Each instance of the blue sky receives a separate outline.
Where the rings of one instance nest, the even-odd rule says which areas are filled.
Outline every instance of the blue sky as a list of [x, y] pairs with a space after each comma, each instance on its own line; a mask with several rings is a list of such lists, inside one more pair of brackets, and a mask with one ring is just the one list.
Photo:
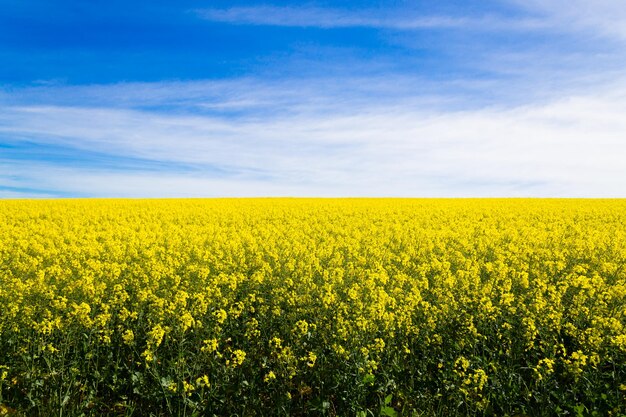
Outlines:
[[333, 196], [481, 196], [626, 197], [626, 72], [626, 7], [617, 0], [362, 1], [276, 2], [222, 1], [111, 1], [103, 2], [3, 0], [0, 18], [0, 198], [90, 197]]

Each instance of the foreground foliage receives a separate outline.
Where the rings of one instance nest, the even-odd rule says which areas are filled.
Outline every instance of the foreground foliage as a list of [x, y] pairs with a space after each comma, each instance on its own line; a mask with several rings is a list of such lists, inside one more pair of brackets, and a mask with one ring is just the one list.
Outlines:
[[626, 200], [321, 200], [253, 199], [248, 200], [150, 200], [5, 201], [0, 204], [0, 414], [16, 412], [31, 415], [337, 415], [342, 416], [457, 415], [626, 415]]

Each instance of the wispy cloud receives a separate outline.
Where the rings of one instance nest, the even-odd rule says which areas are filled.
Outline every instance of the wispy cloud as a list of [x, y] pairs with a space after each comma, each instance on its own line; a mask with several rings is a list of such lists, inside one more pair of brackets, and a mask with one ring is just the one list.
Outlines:
[[407, 19], [399, 16], [391, 17], [381, 17], [379, 13], [368, 11], [356, 11], [311, 7], [288, 7], [266, 6], [257, 6], [253, 7], [236, 7], [224, 9], [201, 9], [196, 11], [200, 17], [212, 21], [237, 24], [307, 27], [334, 28], [351, 27], [400, 28], [427, 28], [456, 26], [463, 23], [465, 19], [456, 19], [445, 17], [425, 17], [413, 19]]
[[357, 10], [310, 7], [282, 7], [265, 5], [267, 6], [198, 9], [196, 13], [202, 18], [210, 21], [235, 24], [261, 25], [291, 27], [312, 27], [329, 29], [334, 28], [356, 28], [361, 27], [368, 28], [402, 30], [467, 28], [480, 29], [507, 29], [512, 30], [527, 29], [544, 26], [541, 20], [535, 19], [510, 19], [502, 16], [490, 15], [477, 16], [473, 17], [438, 15], [421, 15], [415, 11], [397, 10]]
[[482, 31], [533, 31], [555, 33], [575, 33], [586, 32], [587, 36], [602, 36], [626, 41], [626, 10], [622, 0], [600, 0], [591, 2], [583, 0], [503, 0], [502, 3], [516, 7], [516, 12], [503, 14], [486, 12], [480, 13], [426, 14], [413, 8], [353, 9], [328, 8], [308, 6], [275, 6], [269, 5], [245, 7], [217, 8], [207, 8], [194, 10], [198, 16], [209, 21], [241, 25], [252, 25], [332, 29], [337, 28], [361, 28], [384, 29], [403, 31], [437, 29], [452, 29]]
[[626, 41], [626, 8], [623, 0], [596, 0], [592, 1], [580, 0], [507, 0], [508, 2], [532, 13], [538, 18], [548, 22], [551, 27], [567, 32], [583, 30], [588, 34], [594, 34]]
[[[165, 169], [128, 168], [127, 163], [103, 167], [93, 164], [86, 166], [33, 157], [30, 161], [1, 160], [0, 187], [41, 189], [60, 194], [114, 196], [354, 195], [443, 196], [622, 196], [626, 186], [626, 169], [621, 160], [626, 151], [626, 121], [622, 116], [626, 101], [626, 82], [616, 82], [596, 92], [519, 106], [499, 106], [451, 110], [417, 105], [411, 96], [396, 97], [394, 105], [345, 95], [330, 113], [304, 105], [291, 112], [282, 112], [279, 105], [267, 104], [252, 91], [243, 97], [244, 101], [263, 102], [269, 116], [261, 118], [253, 114], [174, 114], [156, 109], [111, 108], [58, 105], [3, 105], [0, 114], [0, 136], [7, 142], [58, 146], [124, 160], [151, 161], [164, 165]], [[324, 103], [325, 97], [307, 92], [304, 96], [291, 96], [291, 102], [308, 101]], [[142, 83], [139, 88], [144, 91], [151, 86]], [[164, 87], [156, 83], [153, 93]]]

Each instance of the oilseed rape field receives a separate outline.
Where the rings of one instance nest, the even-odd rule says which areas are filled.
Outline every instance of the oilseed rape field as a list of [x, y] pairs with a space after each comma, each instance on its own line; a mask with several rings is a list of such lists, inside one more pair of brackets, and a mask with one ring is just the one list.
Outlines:
[[192, 199], [188, 200], [56, 200], [0, 202], [0, 415], [78, 416], [82, 415], [297, 416], [448, 416], [452, 415], [543, 416], [626, 416], [626, 200], [492, 199]]

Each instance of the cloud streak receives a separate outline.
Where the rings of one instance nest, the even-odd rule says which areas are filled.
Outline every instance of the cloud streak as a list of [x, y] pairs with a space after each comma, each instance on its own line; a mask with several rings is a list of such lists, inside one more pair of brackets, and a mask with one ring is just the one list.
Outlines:
[[626, 41], [626, 10], [621, 0], [601, 0], [590, 2], [583, 0], [528, 0], [505, 0], [501, 3], [511, 5], [516, 9], [516, 13], [488, 13], [428, 14], [412, 9], [348, 9], [305, 6], [274, 6], [270, 5], [226, 8], [208, 8], [193, 10], [199, 17], [208, 21], [228, 24], [329, 29], [350, 28], [367, 28], [381, 30], [408, 31], [421, 30], [454, 30], [551, 33], [583, 34], [608, 38], [620, 41]]
[[207, 20], [224, 23], [296, 27], [341, 28], [354, 27], [392, 28], [397, 29], [422, 28], [453, 27], [463, 23], [465, 19], [456, 19], [445, 17], [425, 17], [413, 19], [408, 19], [397, 17], [380, 17], [380, 13], [334, 9], [310, 7], [288, 7], [266, 6], [256, 6], [254, 7], [236, 7], [225, 9], [202, 9], [195, 11], [199, 16]]
[[400, 30], [443, 29], [452, 29], [457, 28], [515, 30], [537, 28], [545, 26], [542, 21], [535, 19], [508, 19], [504, 17], [492, 15], [476, 16], [472, 17], [437, 15], [421, 15], [413, 11], [366, 10], [356, 10], [310, 7], [283, 7], [267, 6], [235, 7], [222, 9], [214, 8], [199, 9], [195, 11], [199, 17], [209, 21], [232, 24], [270, 26], [332, 29], [341, 28], [366, 28]]
[[596, 0], [592, 2], [583, 0], [507, 0], [512, 4], [550, 22], [550, 26], [565, 31], [581, 31], [626, 42], [626, 9], [622, 0]]

